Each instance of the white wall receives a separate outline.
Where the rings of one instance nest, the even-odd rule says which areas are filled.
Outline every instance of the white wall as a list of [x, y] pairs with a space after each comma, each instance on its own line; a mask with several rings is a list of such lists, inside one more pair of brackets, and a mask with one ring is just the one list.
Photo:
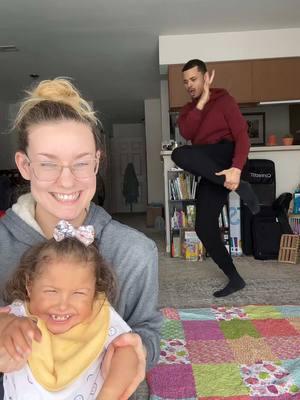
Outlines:
[[102, 105], [98, 102], [94, 102], [94, 110], [95, 110], [104, 130], [105, 134], [104, 141], [105, 139], [105, 163], [101, 170], [101, 175], [104, 180], [105, 188], [105, 197], [104, 208], [109, 212], [111, 211], [110, 207], [112, 202], [112, 183], [111, 166], [110, 153], [111, 155], [110, 146], [110, 142], [109, 138], [112, 136], [113, 124], [110, 118], [106, 114], [102, 112]]
[[111, 158], [111, 170], [112, 184], [111, 211], [112, 213], [121, 212], [130, 212], [130, 207], [125, 202], [122, 190], [124, 181], [124, 173], [129, 162], [133, 163], [139, 184], [139, 193], [138, 202], [133, 205], [132, 212], [145, 212], [147, 204], [147, 184], [146, 161], [146, 146], [145, 129], [144, 124], [140, 123], [134, 124], [113, 124], [113, 136], [110, 140]]
[[1, 152], [0, 163], [0, 169], [9, 169], [16, 168], [14, 160], [14, 156], [17, 146], [17, 138], [15, 134], [10, 131], [12, 121], [15, 115], [16, 109], [17, 104], [11, 104], [0, 102], [0, 148]]
[[164, 203], [164, 195], [163, 172], [163, 165], [160, 156], [162, 137], [161, 103], [159, 99], [147, 99], [144, 101], [145, 109], [145, 124], [146, 142], [147, 164], [147, 173], [148, 195], [148, 204], [153, 203]]
[[114, 138], [119, 137], [140, 137], [145, 135], [145, 132], [144, 125], [140, 123], [137, 123], [133, 124], [113, 124], [113, 136]]
[[289, 133], [289, 104], [277, 104], [279, 105], [257, 106], [259, 107], [246, 108], [242, 107], [241, 110], [242, 113], [248, 113], [265, 112], [265, 122], [266, 144], [269, 134], [275, 134], [278, 138], [278, 145], [282, 144], [281, 143], [281, 137], [288, 133]]
[[252, 159], [267, 159], [271, 160], [275, 163], [276, 181], [276, 197], [285, 192], [289, 192], [293, 193], [299, 185], [300, 181], [300, 146], [287, 146], [286, 149], [288, 150], [279, 150], [285, 147], [278, 146], [276, 151], [276, 147], [269, 147], [265, 148], [253, 147], [250, 149], [249, 158]]
[[170, 128], [169, 109], [169, 105], [168, 84], [168, 80], [164, 79], [160, 81], [160, 91], [161, 113], [161, 141], [168, 141], [170, 138]]
[[228, 32], [185, 35], [159, 36], [159, 59], [160, 69], [162, 74], [167, 72], [167, 65], [184, 63], [193, 58], [199, 58], [205, 61], [222, 61], [284, 57], [300, 56], [300, 28], [295, 28], [291, 29], [264, 30], [256, 31]]

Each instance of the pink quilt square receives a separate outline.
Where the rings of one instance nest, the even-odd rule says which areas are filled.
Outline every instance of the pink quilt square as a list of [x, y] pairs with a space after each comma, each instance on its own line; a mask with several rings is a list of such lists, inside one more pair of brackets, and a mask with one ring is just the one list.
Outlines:
[[195, 320], [190, 321], [182, 321], [186, 341], [191, 340], [213, 340], [224, 339], [224, 335], [219, 326], [218, 321], [207, 320], [203, 321]]
[[[224, 397], [216, 396], [218, 397], [215, 396], [211, 397], [199, 397], [198, 400], [253, 400], [253, 398], [249, 396], [228, 396]], [[278, 400], [277, 397], [276, 400]]]
[[211, 340], [207, 341], [203, 340], [191, 340], [186, 343], [186, 347], [188, 351], [189, 355], [189, 361], [193, 364], [208, 364], [212, 363], [217, 364], [233, 362], [234, 358], [233, 352], [229, 346], [226, 340]]
[[161, 365], [150, 370], [147, 375], [147, 380], [150, 388], [152, 388], [151, 393], [152, 396], [156, 396], [165, 399], [175, 399], [196, 398], [196, 392], [194, 379], [191, 365], [177, 364], [178, 365], [173, 364], [171, 365]]
[[[286, 393], [278, 396], [257, 396], [249, 397], [249, 399], [254, 400], [300, 400], [300, 398], [299, 394], [290, 394]], [[223, 400], [225, 400], [224, 398]]]
[[[271, 337], [265, 338], [272, 351], [278, 358], [282, 360], [295, 359], [300, 357], [300, 338], [299, 336], [297, 337]], [[300, 400], [300, 396], [299, 395], [299, 400]]]
[[266, 337], [281, 336], [298, 336], [299, 334], [295, 328], [286, 320], [276, 319], [266, 319], [264, 320], [253, 320], [252, 322], [253, 324], [262, 335], [262, 336]]
[[180, 317], [177, 309], [173, 308], [163, 308], [161, 311], [163, 316], [168, 319], [173, 320], [180, 320]]

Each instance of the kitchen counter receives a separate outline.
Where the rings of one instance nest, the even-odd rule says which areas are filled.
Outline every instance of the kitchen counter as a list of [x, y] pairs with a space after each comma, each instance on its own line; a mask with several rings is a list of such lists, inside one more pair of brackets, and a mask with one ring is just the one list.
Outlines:
[[[289, 146], [254, 146], [250, 148], [249, 159], [268, 159], [274, 161], [276, 172], [276, 196], [278, 196], [284, 192], [293, 192], [300, 183], [300, 145], [293, 145]], [[171, 159], [171, 155], [172, 151], [162, 151], [161, 156], [164, 160], [165, 168], [169, 169], [174, 165]]]
[[[249, 155], [249, 159], [268, 159], [274, 161], [276, 172], [276, 194], [277, 198], [282, 192], [293, 192], [300, 183], [300, 145], [294, 145], [292, 146], [269, 146], [251, 147]], [[170, 226], [169, 204], [168, 199], [168, 172], [175, 166], [171, 158], [172, 151], [163, 151], [160, 153], [163, 161], [164, 169], [164, 180], [165, 202], [165, 209], [166, 227]], [[166, 251], [170, 252], [170, 230], [166, 228]]]
[[[255, 152], [283, 151], [300, 151], [300, 145], [295, 145], [287, 146], [280, 145], [276, 146], [252, 146], [250, 149], [250, 153]], [[164, 151], [161, 151], [161, 156], [170, 155], [172, 154], [172, 151], [168, 150]]]
[[275, 146], [254, 146], [250, 148], [250, 152], [254, 152], [269, 151], [299, 151], [300, 149], [300, 145], [282, 146], [284, 145], [277, 145]]

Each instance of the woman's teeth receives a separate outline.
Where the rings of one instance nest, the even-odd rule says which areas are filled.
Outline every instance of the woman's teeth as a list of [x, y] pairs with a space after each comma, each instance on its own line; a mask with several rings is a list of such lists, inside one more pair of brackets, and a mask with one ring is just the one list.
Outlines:
[[67, 194], [63, 194], [55, 193], [53, 194], [56, 199], [60, 201], [72, 201], [76, 200], [79, 196], [79, 193]]
[[63, 321], [67, 320], [72, 316], [70, 315], [51, 315], [51, 318], [56, 321]]

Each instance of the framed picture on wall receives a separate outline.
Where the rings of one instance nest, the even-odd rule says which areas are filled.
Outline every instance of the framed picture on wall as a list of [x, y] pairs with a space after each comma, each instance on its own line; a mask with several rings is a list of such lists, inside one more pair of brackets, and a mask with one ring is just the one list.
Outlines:
[[251, 145], [256, 146], [261, 145], [265, 145], [265, 113], [263, 112], [259, 112], [255, 113], [242, 113], [247, 122], [248, 128], [248, 133], [250, 140]]

